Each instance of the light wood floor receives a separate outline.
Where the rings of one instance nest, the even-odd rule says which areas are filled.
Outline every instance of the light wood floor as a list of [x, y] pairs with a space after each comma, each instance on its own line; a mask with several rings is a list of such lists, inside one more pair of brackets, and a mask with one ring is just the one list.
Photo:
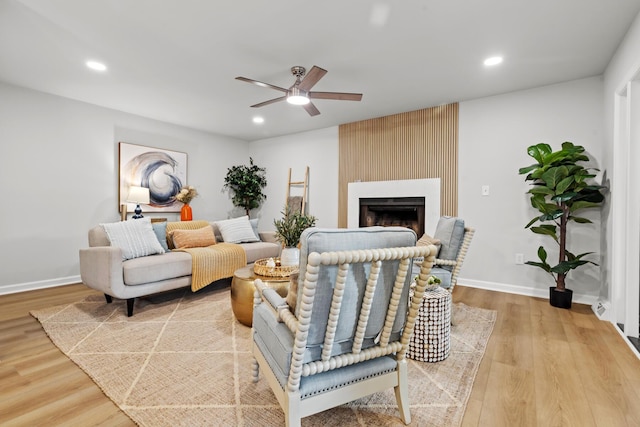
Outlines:
[[[454, 293], [454, 301], [498, 311], [497, 321], [478, 373], [466, 411], [463, 426], [607, 426], [640, 426], [640, 362], [609, 323], [599, 321], [587, 306], [575, 305], [570, 311], [550, 307], [547, 300], [480, 290], [459, 286]], [[30, 310], [75, 301], [95, 292], [82, 285], [72, 285], [52, 289], [0, 296], [0, 426], [134, 426], [133, 422], [117, 408], [83, 372], [51, 343], [37, 321], [28, 314]]]

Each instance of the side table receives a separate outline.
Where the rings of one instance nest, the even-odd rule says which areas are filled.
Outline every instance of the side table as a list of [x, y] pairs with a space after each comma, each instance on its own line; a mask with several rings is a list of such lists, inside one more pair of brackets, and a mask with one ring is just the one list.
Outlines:
[[450, 349], [451, 311], [451, 294], [445, 289], [439, 287], [434, 290], [425, 292], [423, 298], [416, 321], [413, 334], [410, 339], [407, 357], [417, 361], [435, 362], [442, 361], [448, 357]]
[[250, 327], [252, 326], [253, 306], [254, 291], [255, 291], [254, 281], [259, 278], [268, 286], [274, 289], [284, 298], [287, 294], [290, 280], [289, 277], [271, 277], [254, 274], [253, 263], [235, 271], [233, 277], [231, 285], [231, 304], [233, 313], [239, 322]]

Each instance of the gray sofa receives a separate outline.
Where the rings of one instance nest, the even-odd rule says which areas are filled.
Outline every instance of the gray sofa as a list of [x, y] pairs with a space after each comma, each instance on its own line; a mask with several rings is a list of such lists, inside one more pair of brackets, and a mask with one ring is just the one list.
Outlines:
[[[79, 250], [81, 280], [86, 286], [104, 293], [107, 303], [111, 302], [113, 297], [127, 300], [127, 315], [132, 316], [135, 298], [161, 292], [191, 286], [192, 259], [190, 253], [175, 251], [123, 260], [121, 248], [110, 245], [110, 241], [103, 227], [99, 225], [90, 229], [88, 235], [89, 247]], [[238, 243], [245, 251], [247, 264], [252, 263], [260, 258], [279, 257], [281, 246], [277, 243], [274, 232], [259, 232], [260, 242]], [[211, 222], [218, 242], [223, 241], [215, 222]]]

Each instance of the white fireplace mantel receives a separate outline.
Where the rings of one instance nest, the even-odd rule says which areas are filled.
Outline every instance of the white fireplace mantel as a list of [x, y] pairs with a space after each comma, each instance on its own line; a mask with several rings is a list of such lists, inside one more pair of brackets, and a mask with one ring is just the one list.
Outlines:
[[347, 225], [350, 229], [359, 227], [359, 213], [360, 209], [359, 202], [359, 198], [382, 198], [405, 197], [425, 197], [425, 232], [432, 236], [435, 231], [437, 223], [440, 217], [440, 178], [433, 178], [429, 179], [402, 180], [384, 181], [358, 182], [348, 183], [348, 200], [347, 211], [348, 220]]

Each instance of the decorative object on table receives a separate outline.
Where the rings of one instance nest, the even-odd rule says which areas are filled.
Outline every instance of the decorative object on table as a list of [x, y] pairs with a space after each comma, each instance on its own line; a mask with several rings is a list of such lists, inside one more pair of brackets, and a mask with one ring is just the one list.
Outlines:
[[192, 221], [192, 209], [190, 203], [194, 198], [198, 196], [197, 190], [192, 186], [184, 186], [176, 196], [176, 200], [183, 203], [181, 210], [181, 221]]
[[250, 216], [250, 210], [258, 208], [263, 200], [267, 197], [261, 190], [267, 186], [266, 173], [266, 168], [255, 165], [252, 158], [250, 156], [250, 165], [237, 165], [227, 169], [227, 173], [225, 177], [223, 189], [227, 189], [231, 191], [233, 205], [244, 208], [247, 216]]
[[130, 186], [148, 187], [150, 192], [149, 212], [180, 212], [181, 204], [176, 200], [176, 196], [187, 181], [187, 154], [185, 153], [120, 142], [119, 147], [119, 206], [124, 203]]
[[127, 198], [127, 202], [134, 203], [136, 204], [135, 213], [131, 218], [136, 219], [143, 218], [142, 212], [140, 204], [149, 204], [150, 200], [150, 196], [149, 189], [145, 187], [131, 186], [129, 189], [129, 193]]
[[281, 264], [281, 258], [268, 258], [263, 259], [255, 260], [253, 268], [255, 274], [262, 276], [271, 277], [288, 277], [292, 274], [298, 272], [298, 264], [294, 265], [287, 266]]
[[414, 360], [426, 362], [438, 362], [446, 359], [449, 355], [451, 347], [450, 339], [452, 306], [451, 301], [451, 294], [447, 290], [440, 287], [436, 284], [436, 288], [424, 293], [415, 323], [414, 332], [409, 341], [409, 346], [407, 356]]
[[291, 266], [298, 265], [299, 261], [299, 249], [297, 248], [302, 232], [306, 229], [314, 226], [317, 220], [315, 216], [305, 214], [298, 211], [292, 211], [287, 205], [282, 212], [283, 218], [273, 221], [276, 228], [276, 239], [284, 245], [280, 258], [282, 266]]
[[[525, 179], [533, 186], [528, 192], [531, 204], [541, 214], [535, 216], [525, 227], [535, 233], [552, 237], [559, 246], [558, 263], [552, 267], [547, 261], [548, 251], [541, 245], [537, 253], [540, 261], [527, 261], [526, 264], [538, 267], [550, 274], [555, 282], [555, 287], [550, 287], [550, 304], [555, 307], [570, 308], [573, 291], [566, 288], [565, 280], [568, 272], [586, 264], [598, 265], [584, 257], [594, 252], [587, 252], [575, 255], [567, 249], [567, 230], [570, 222], [583, 223], [592, 223], [589, 219], [575, 215], [583, 209], [600, 207], [605, 199], [603, 191], [606, 187], [593, 182], [595, 168], [586, 168], [578, 162], [588, 162], [589, 158], [585, 153], [584, 147], [565, 141], [559, 151], [552, 151], [550, 145], [542, 143], [528, 147], [527, 153], [538, 163], [519, 169], [519, 174], [527, 174]], [[537, 222], [541, 222], [539, 226], [532, 227]]]
[[[427, 291], [433, 291], [437, 289], [440, 285], [441, 283], [441, 279], [435, 276], [431, 275], [429, 277], [427, 281], [427, 285], [425, 289]], [[417, 276], [416, 279], [417, 281]]]
[[190, 205], [185, 203], [181, 209], [180, 214], [181, 221], [191, 221], [193, 218], [192, 209]]
[[281, 266], [289, 266], [293, 267], [299, 265], [299, 248], [295, 247], [284, 247], [281, 252]]

